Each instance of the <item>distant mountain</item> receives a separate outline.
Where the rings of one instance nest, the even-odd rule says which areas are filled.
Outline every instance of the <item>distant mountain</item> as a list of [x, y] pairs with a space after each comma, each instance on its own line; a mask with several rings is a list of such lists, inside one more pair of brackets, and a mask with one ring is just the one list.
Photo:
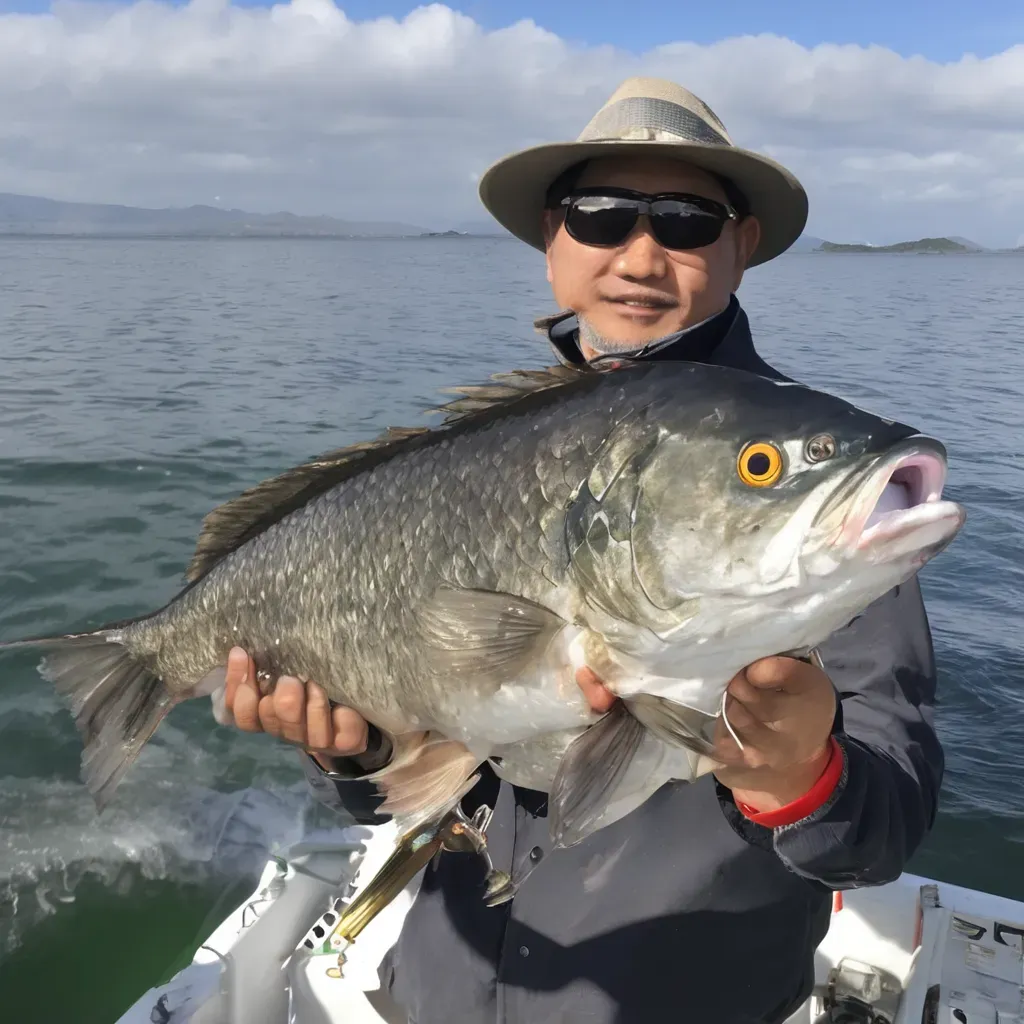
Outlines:
[[[351, 221], [325, 216], [301, 216], [286, 212], [262, 214], [205, 205], [154, 209], [121, 205], [66, 202], [39, 197], [0, 193], [0, 235], [141, 237], [145, 236], [210, 237], [315, 237], [356, 238], [480, 236], [502, 238], [514, 237], [494, 220], [476, 219], [460, 222], [448, 230], [433, 230], [401, 222]], [[970, 240], [959, 236], [920, 239], [885, 246], [833, 243], [805, 233], [791, 246], [789, 253], [931, 253], [1024, 252], [1024, 245], [1015, 249], [987, 250]]]
[[883, 246], [877, 246], [858, 244], [846, 244], [824, 241], [816, 251], [828, 253], [911, 253], [934, 254], [963, 253], [981, 251], [980, 247], [971, 248], [972, 242], [966, 245], [959, 241], [944, 237], [926, 238]]
[[0, 193], [0, 235], [24, 234], [35, 235], [192, 236], [403, 237], [421, 235], [425, 229], [404, 223], [347, 221], [325, 216], [299, 216], [289, 213], [256, 214], [240, 210], [198, 205], [185, 208], [149, 209], [115, 205], [64, 202], [43, 198]]
[[798, 239], [787, 251], [791, 253], [803, 253], [814, 252], [823, 244], [824, 240], [815, 236], [803, 234]]
[[970, 251], [979, 252], [989, 251], [983, 246], [979, 245], [971, 240], [960, 236], [949, 236], [949, 239], [962, 245]]
[[502, 237], [510, 238], [515, 237], [494, 219], [476, 219], [457, 223], [453, 229], [461, 234], [473, 236]]

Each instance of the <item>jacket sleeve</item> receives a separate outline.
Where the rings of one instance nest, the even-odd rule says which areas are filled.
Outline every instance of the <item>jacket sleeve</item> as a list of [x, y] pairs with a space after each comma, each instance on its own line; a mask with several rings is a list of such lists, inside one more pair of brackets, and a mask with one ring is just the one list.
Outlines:
[[820, 796], [819, 804], [794, 821], [767, 827], [741, 813], [728, 790], [717, 783], [720, 802], [733, 828], [754, 845], [770, 846], [793, 872], [834, 889], [886, 883], [897, 878], [934, 823], [944, 768], [944, 755], [934, 727], [936, 678], [932, 640], [917, 577], [874, 602], [864, 613], [818, 648], [839, 699], [833, 730], [836, 783]]

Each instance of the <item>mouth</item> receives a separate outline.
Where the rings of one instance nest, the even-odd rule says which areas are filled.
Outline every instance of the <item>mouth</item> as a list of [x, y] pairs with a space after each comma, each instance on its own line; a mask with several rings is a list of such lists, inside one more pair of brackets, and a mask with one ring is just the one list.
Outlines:
[[608, 299], [607, 301], [616, 306], [620, 307], [629, 315], [654, 315], [676, 308], [677, 303], [665, 296], [652, 294], [637, 293]]
[[924, 438], [911, 438], [904, 444], [882, 456], [861, 476], [836, 540], [841, 549], [867, 556], [870, 560], [880, 562], [893, 560], [906, 555], [917, 555], [915, 562], [922, 564], [944, 548], [957, 534], [966, 520], [965, 510], [957, 503], [942, 499], [947, 472], [946, 451], [940, 443]]

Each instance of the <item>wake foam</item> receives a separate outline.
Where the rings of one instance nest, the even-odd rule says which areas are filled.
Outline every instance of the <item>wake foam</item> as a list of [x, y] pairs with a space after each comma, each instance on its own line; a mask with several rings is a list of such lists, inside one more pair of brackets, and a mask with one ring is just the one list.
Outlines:
[[[13, 778], [0, 779], [0, 953], [16, 948], [35, 924], [75, 899], [75, 889], [85, 878], [94, 879], [122, 896], [136, 877], [190, 884], [255, 882], [269, 855], [282, 851], [322, 823], [345, 823], [316, 801], [299, 773], [296, 750], [265, 737], [232, 736], [214, 752], [196, 745], [196, 737], [165, 723], [159, 741], [150, 744], [119, 788], [111, 805], [99, 817], [84, 785], [63, 779]], [[228, 792], [226, 771], [239, 766], [248, 766], [248, 782]]]

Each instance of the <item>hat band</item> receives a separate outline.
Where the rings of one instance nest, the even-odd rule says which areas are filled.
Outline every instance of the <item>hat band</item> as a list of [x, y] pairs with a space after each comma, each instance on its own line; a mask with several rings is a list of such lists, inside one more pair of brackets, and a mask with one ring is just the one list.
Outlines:
[[630, 97], [616, 102], [600, 111], [578, 137], [578, 142], [599, 141], [632, 138], [656, 138], [664, 133], [686, 142], [732, 146], [731, 142], [696, 114], [681, 105], [661, 99], [645, 97]]

